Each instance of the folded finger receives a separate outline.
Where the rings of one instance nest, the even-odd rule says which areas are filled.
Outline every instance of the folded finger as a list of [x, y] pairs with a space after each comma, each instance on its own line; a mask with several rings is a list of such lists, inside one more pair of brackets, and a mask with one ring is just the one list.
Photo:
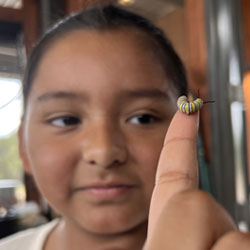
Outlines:
[[[232, 219], [222, 206], [216, 202], [214, 198], [206, 192], [198, 190], [188, 190], [176, 194], [166, 203], [159, 220], [157, 220], [155, 228], [148, 236], [144, 250], [163, 250], [167, 249], [176, 250], [201, 250], [205, 249], [220, 250], [226, 250], [237, 249], [241, 250], [250, 249], [244, 247], [249, 246], [249, 238], [238, 233], [234, 223]], [[234, 235], [231, 235], [230, 231], [234, 231]], [[242, 247], [237, 247], [237, 244]], [[229, 237], [224, 237], [228, 235], [229, 233]]]
[[226, 234], [218, 240], [212, 249], [213, 250], [236, 250], [234, 249], [241, 250], [249, 250], [250, 248], [250, 233], [244, 233], [236, 231], [232, 231]]

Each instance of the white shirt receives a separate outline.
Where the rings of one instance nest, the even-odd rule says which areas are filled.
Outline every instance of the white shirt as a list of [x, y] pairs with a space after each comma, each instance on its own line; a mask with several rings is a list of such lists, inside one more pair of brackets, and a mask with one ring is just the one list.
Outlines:
[[44, 246], [44, 244], [49, 234], [55, 227], [58, 223], [59, 219], [57, 219], [38, 227], [22, 231], [7, 237], [0, 240], [0, 250], [43, 250]]

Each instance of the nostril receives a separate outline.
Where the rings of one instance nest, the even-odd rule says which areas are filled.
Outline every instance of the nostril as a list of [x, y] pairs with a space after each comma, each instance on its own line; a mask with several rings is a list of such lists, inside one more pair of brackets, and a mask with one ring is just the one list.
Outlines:
[[110, 165], [110, 167], [117, 167], [121, 165], [123, 163], [119, 160], [114, 160]]
[[[123, 163], [119, 160], [115, 160], [113, 161], [108, 163], [107, 162], [105, 167], [109, 168], [121, 166], [120, 165]], [[104, 167], [104, 164], [98, 164], [98, 162], [94, 160], [90, 160], [89, 163], [91, 165], [103, 165]]]
[[112, 163], [115, 165], [121, 164], [120, 163], [120, 161], [118, 160], [116, 160]]
[[96, 162], [93, 160], [92, 160], [88, 162], [90, 163], [88, 164], [95, 165], [96, 165]]

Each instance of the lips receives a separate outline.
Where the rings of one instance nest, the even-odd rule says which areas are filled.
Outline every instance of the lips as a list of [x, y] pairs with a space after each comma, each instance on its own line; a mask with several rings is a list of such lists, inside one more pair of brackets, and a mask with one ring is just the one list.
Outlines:
[[116, 183], [94, 183], [96, 184], [92, 184], [78, 188], [74, 191], [83, 192], [95, 199], [100, 200], [111, 200], [116, 199], [123, 196], [128, 193], [133, 189], [135, 188], [135, 185], [126, 184]]

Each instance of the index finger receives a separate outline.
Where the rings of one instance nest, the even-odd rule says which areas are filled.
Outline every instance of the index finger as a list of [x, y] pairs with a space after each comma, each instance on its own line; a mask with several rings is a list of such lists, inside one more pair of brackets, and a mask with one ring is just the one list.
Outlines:
[[198, 126], [199, 120], [198, 112], [190, 115], [187, 115], [178, 110], [175, 115], [168, 129], [158, 165], [156, 176], [156, 182], [151, 202], [149, 221], [149, 230], [151, 230], [160, 213], [170, 198], [176, 193], [191, 189], [196, 189], [198, 186], [198, 172], [197, 149]]
[[166, 136], [158, 165], [156, 177], [156, 186], [166, 183], [165, 197], [170, 196], [177, 192], [181, 191], [184, 189], [196, 188], [198, 181], [198, 173], [197, 150], [198, 124], [198, 113], [187, 115], [178, 110], [175, 115], [171, 123]]

